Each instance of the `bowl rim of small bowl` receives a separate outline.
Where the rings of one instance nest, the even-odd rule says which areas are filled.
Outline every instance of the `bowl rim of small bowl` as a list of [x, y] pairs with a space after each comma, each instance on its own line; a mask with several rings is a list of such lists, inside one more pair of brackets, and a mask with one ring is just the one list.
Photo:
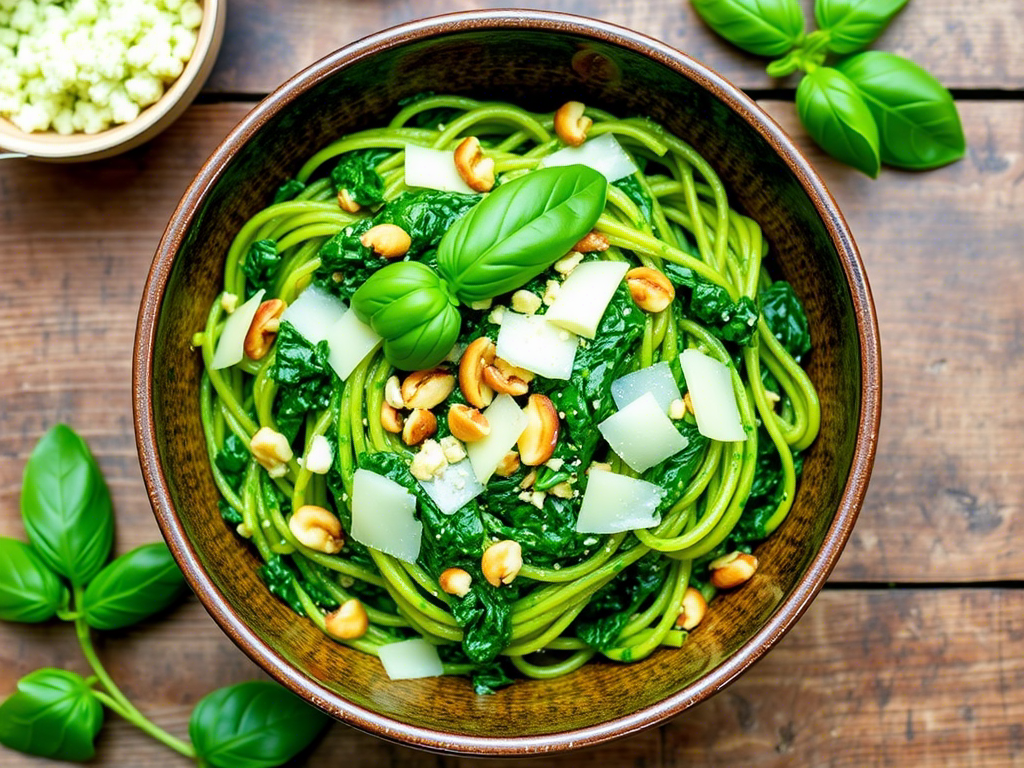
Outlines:
[[[133, 365], [134, 420], [141, 467], [159, 525], [175, 557], [203, 605], [232, 640], [278, 682], [348, 725], [397, 743], [443, 753], [496, 757], [548, 754], [600, 744], [664, 722], [725, 687], [773, 647], [809, 606], [835, 565], [851, 531], [864, 498], [877, 443], [881, 403], [881, 364], [877, 321], [864, 268], [849, 229], [826, 186], [781, 127], [740, 90], [703, 64], [651, 37], [608, 22], [552, 11], [498, 9], [466, 11], [411, 21], [362, 38], [321, 59], [288, 80], [253, 108], [220, 144], [193, 180], [172, 216], [160, 242], [144, 290], [139, 316]], [[546, 734], [510, 737], [473, 736], [410, 725], [355, 704], [299, 671], [247, 626], [204, 571], [173, 506], [168, 485], [160, 463], [153, 408], [152, 378], [155, 343], [161, 307], [178, 249], [204, 199], [241, 147], [263, 126], [307, 90], [342, 69], [377, 52], [449, 34], [508, 27], [573, 35], [622, 47], [652, 59], [711, 92], [747, 122], [775, 149], [810, 197], [838, 253], [854, 309], [862, 363], [860, 412], [852, 465], [833, 520], [802, 578], [751, 638], [716, 667], [671, 696], [635, 712], [583, 728]]]
[[75, 133], [63, 135], [52, 130], [28, 133], [20, 130], [8, 118], [0, 117], [0, 152], [24, 156], [28, 159], [47, 161], [91, 161], [123, 153], [149, 140], [168, 127], [186, 110], [200, 90], [211, 72], [223, 40], [226, 15], [226, 0], [200, 0], [203, 15], [200, 25], [196, 30], [196, 41], [193, 51], [182, 72], [166, 89], [157, 101], [141, 110], [140, 114], [131, 122], [113, 125], [95, 134]]

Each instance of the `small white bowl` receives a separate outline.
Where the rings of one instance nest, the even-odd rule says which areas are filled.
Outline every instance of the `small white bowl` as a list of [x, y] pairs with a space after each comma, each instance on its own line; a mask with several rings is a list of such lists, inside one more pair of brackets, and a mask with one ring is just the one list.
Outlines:
[[212, 69], [223, 39], [226, 0], [202, 0], [203, 16], [198, 32], [195, 48], [181, 75], [168, 88], [159, 100], [142, 111], [137, 118], [128, 123], [117, 125], [95, 134], [77, 133], [62, 135], [52, 131], [25, 133], [7, 119], [0, 117], [0, 151], [23, 154], [32, 159], [54, 162], [75, 162], [96, 160], [125, 152], [156, 136], [177, 119], [191, 103], [201, 89]]

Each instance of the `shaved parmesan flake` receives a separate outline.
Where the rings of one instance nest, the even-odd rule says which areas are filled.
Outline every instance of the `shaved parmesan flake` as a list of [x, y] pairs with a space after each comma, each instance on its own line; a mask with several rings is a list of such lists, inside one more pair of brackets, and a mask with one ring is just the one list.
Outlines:
[[613, 382], [611, 386], [611, 393], [617, 408], [621, 409], [648, 392], [652, 393], [659, 405], [667, 413], [672, 402], [682, 397], [668, 362], [661, 362], [626, 375]]
[[467, 444], [466, 449], [469, 461], [479, 482], [485, 485], [502, 459], [515, 445], [527, 425], [527, 416], [510, 395], [501, 394], [482, 412], [490, 425], [490, 433], [481, 440]]
[[410, 144], [405, 148], [405, 183], [411, 187], [419, 187], [470, 194], [476, 194], [466, 183], [456, 169], [453, 151], [432, 149]]
[[226, 368], [238, 363], [244, 358], [244, 341], [254, 317], [262, 301], [265, 291], [261, 289], [253, 296], [230, 315], [226, 321], [213, 357], [211, 367], [215, 370]]
[[380, 646], [378, 656], [390, 680], [413, 679], [439, 676], [443, 674], [443, 667], [436, 648], [421, 638], [416, 638]]
[[448, 465], [440, 476], [429, 481], [417, 480], [443, 514], [450, 515], [462, 508], [466, 504], [484, 491], [484, 487], [479, 481], [473, 469], [471, 462], [467, 459]]
[[635, 173], [639, 170], [632, 159], [610, 132], [587, 140], [580, 147], [567, 147], [559, 150], [544, 158], [541, 167], [549, 167], [575, 165], [582, 165], [590, 167], [605, 176], [610, 183]]
[[329, 347], [328, 362], [342, 380], [344, 381], [361, 362], [382, 343], [383, 339], [368, 326], [360, 321], [354, 312], [347, 312], [332, 325], [326, 336]]
[[660, 487], [646, 481], [603, 470], [592, 470], [588, 476], [588, 480], [575, 530], [580, 533], [615, 533], [653, 527], [660, 522], [657, 509], [666, 492]]
[[612, 449], [635, 471], [642, 472], [686, 448], [688, 441], [675, 427], [659, 404], [652, 393], [648, 392], [599, 424], [598, 428]]
[[725, 442], [743, 441], [747, 437], [741, 421], [729, 368], [719, 361], [695, 349], [687, 349], [680, 356], [680, 362], [690, 397], [699, 432], [709, 438]]
[[281, 318], [281, 322], [289, 322], [297, 332], [314, 346], [326, 338], [329, 330], [348, 311], [345, 303], [317, 285], [311, 284], [287, 307]]
[[568, 331], [549, 323], [544, 315], [522, 315], [507, 310], [503, 315], [497, 340], [496, 355], [513, 365], [551, 379], [569, 379], [578, 345], [578, 337]]
[[392, 556], [405, 562], [414, 563], [419, 555], [423, 525], [413, 517], [416, 506], [416, 498], [403, 487], [390, 479], [364, 469], [357, 469], [354, 475], [351, 508], [351, 535], [353, 539], [371, 548]]
[[608, 261], [589, 261], [578, 265], [566, 279], [545, 316], [550, 323], [589, 339], [595, 338], [599, 324], [616, 290], [630, 267], [628, 263]]

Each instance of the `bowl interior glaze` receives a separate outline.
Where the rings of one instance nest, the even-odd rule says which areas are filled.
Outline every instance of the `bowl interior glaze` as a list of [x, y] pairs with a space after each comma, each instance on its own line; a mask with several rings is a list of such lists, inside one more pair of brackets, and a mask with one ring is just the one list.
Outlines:
[[[269, 97], [227, 138], [187, 191], [161, 242], [140, 311], [135, 370], [136, 418], [141, 462], [159, 522], [194, 589], [225, 631], [269, 673], [339, 719], [388, 739], [436, 750], [481, 754], [526, 754], [586, 746], [662, 721], [723, 687], [775, 642], [805, 609], [839, 556], [863, 498], [877, 435], [880, 383], [877, 331], [863, 268], [842, 218], [824, 187], [778, 128], [740, 92], [685, 56], [648, 38], [604, 23], [540, 12], [474, 12], [418, 22], [365, 39], [309, 68]], [[511, 101], [535, 110], [550, 110], [570, 98], [625, 116], [646, 115], [692, 144], [721, 175], [734, 204], [760, 223], [772, 248], [772, 274], [792, 282], [807, 307], [815, 342], [808, 369], [824, 403], [821, 436], [806, 456], [805, 471], [793, 510], [784, 525], [756, 551], [763, 565], [747, 587], [720, 598], [681, 650], [663, 650], [636, 664], [592, 663], [570, 676], [546, 682], [521, 682], [493, 696], [475, 696], [463, 678], [389, 682], [376, 660], [333, 643], [271, 596], [254, 572], [259, 559], [222, 523], [197, 411], [200, 359], [189, 343], [220, 289], [224, 256], [235, 233], [314, 152], [338, 135], [385, 123], [402, 98], [427, 90]]]

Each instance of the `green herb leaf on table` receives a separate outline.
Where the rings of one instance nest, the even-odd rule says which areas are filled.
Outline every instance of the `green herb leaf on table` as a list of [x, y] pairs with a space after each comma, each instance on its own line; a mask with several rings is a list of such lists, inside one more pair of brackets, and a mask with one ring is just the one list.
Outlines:
[[21, 497], [21, 510], [27, 532], [36, 552], [48, 567], [80, 586], [85, 584], [97, 574], [109, 556], [113, 538], [113, 516], [110, 495], [99, 468], [84, 441], [66, 425], [55, 425], [41, 439], [26, 464]]
[[57, 669], [45, 668], [35, 671], [22, 678], [17, 685], [17, 691], [0, 705], [0, 744], [23, 753], [54, 759], [81, 762], [92, 759], [95, 753], [94, 740], [104, 721], [104, 709], [83, 678], [75, 673]]
[[608, 183], [604, 176], [589, 167], [574, 165], [539, 170], [507, 182], [491, 193], [452, 226], [441, 240], [438, 250], [438, 270], [461, 302], [469, 303], [494, 297], [519, 288], [567, 253], [594, 225], [605, 207]]
[[20, 541], [0, 536], [0, 620], [28, 623], [38, 623], [52, 618], [68, 599], [68, 591], [57, 576], [46, 565], [30, 546]]
[[215, 768], [271, 768], [285, 763], [307, 747], [330, 722], [326, 715], [310, 707], [294, 695], [275, 683], [254, 681], [222, 688], [204, 697], [196, 706], [190, 719], [189, 734], [199, 758]]
[[358, 317], [384, 339], [384, 353], [391, 365], [404, 370], [419, 370], [432, 367], [442, 361], [452, 348], [458, 336], [461, 320], [455, 305], [457, 301], [451, 294], [447, 285], [435, 271], [421, 262], [408, 261], [391, 264], [373, 273], [352, 297], [352, 307]]
[[864, 48], [876, 39], [900, 10], [905, 6], [908, 0], [816, 0], [814, 8], [815, 17], [819, 27], [827, 33], [827, 49], [839, 54], [849, 54]]
[[810, 72], [801, 80], [796, 93], [796, 104], [801, 121], [811, 136], [824, 150], [837, 159], [852, 166], [873, 178], [877, 177], [880, 165], [878, 128], [871, 111], [853, 83], [842, 73], [830, 67], [819, 67]]
[[750, 53], [772, 57], [782, 55], [799, 43], [804, 31], [804, 18], [797, 0], [693, 0], [693, 6], [706, 23], [718, 34], [735, 45]]
[[925, 170], [940, 167], [963, 157], [967, 147], [960, 119], [952, 95], [936, 78], [915, 63], [891, 53], [876, 51], [868, 51], [849, 58], [836, 65], [836, 69], [850, 81], [864, 100], [878, 126], [881, 162], [904, 169]]
[[155, 542], [135, 549], [119, 557], [105, 567], [90, 583], [84, 593], [81, 608], [88, 624], [95, 629], [110, 630], [130, 626], [170, 606], [188, 591], [183, 577], [167, 546], [162, 542]]

